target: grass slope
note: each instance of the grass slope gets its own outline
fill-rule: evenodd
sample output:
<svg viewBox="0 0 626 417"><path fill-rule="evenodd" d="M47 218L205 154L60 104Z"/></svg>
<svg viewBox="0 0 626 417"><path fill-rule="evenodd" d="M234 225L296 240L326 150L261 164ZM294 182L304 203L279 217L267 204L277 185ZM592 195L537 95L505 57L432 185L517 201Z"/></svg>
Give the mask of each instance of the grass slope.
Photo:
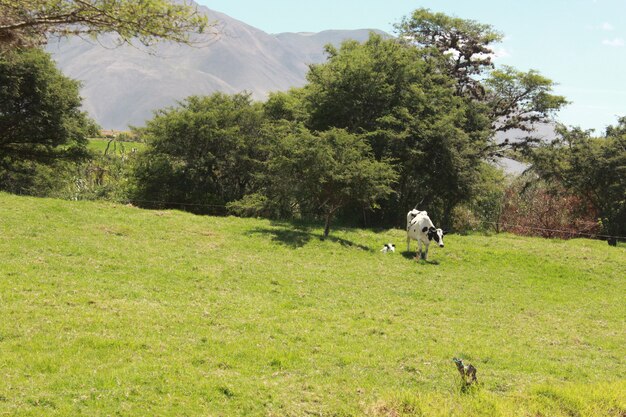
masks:
<svg viewBox="0 0 626 417"><path fill-rule="evenodd" d="M92 138L87 145L88 149L100 154L104 154L108 147L108 152L112 155L120 155L126 153L130 153L132 149L136 149L140 151L144 150L146 147L145 143L139 142L131 142L119 141L107 139Z"/></svg>
<svg viewBox="0 0 626 417"><path fill-rule="evenodd" d="M399 230L376 232L353 229L334 231L330 239L320 240L321 230L262 220L195 216L177 211L148 211L112 204L0 196L0 416L145 416L149 415L194 416L408 416L433 415L622 416L626 414L625 324L626 250L590 240L544 240L512 236L448 236L445 249L431 248L431 263L417 263L402 253L383 255L377 250L388 240L403 248L404 233ZM452 356L461 356L477 366L480 386L461 391Z"/></svg>

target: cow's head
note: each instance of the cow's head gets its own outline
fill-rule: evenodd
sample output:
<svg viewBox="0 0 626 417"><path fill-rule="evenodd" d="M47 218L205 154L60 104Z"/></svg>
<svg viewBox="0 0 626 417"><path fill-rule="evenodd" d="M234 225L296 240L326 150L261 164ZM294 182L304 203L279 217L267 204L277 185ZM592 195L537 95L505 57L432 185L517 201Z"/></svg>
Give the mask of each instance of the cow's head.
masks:
<svg viewBox="0 0 626 417"><path fill-rule="evenodd" d="M444 246L443 238L444 234L443 230L439 228L430 227L427 231L428 239L430 240L434 240L439 246L443 248Z"/></svg>

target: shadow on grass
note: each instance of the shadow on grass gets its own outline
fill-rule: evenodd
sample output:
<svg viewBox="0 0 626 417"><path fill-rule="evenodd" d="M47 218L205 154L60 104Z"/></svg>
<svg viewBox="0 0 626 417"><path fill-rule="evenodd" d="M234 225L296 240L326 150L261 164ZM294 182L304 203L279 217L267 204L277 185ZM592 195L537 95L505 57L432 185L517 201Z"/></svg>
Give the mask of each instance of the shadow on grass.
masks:
<svg viewBox="0 0 626 417"><path fill-rule="evenodd" d="M312 234L308 232L300 230L281 229L261 228L255 228L250 231L249 234L260 234L271 235L273 241L294 248L302 247L308 243L312 239Z"/></svg>
<svg viewBox="0 0 626 417"><path fill-rule="evenodd" d="M478 381L474 383L460 382L458 386L459 386L459 392L463 395L475 394L476 393L480 390Z"/></svg>
<svg viewBox="0 0 626 417"><path fill-rule="evenodd" d="M404 251L400 254L406 259L415 261L418 263L422 264L439 265L439 261L423 260L424 259L416 260L415 255L416 257L416 252L412 251Z"/></svg>
<svg viewBox="0 0 626 417"><path fill-rule="evenodd" d="M411 251L404 251L401 253L403 257L410 260L414 260L415 258L415 252Z"/></svg>
<svg viewBox="0 0 626 417"><path fill-rule="evenodd" d="M311 232L308 227L295 225L287 225L283 223L275 223L272 228L254 228L246 233L250 235L261 234L270 235L273 241L278 243L295 249L306 245L311 239L327 240L341 245L347 247L353 247L372 252L372 248L341 238L335 237L331 235L325 238L322 235Z"/></svg>
<svg viewBox="0 0 626 417"><path fill-rule="evenodd" d="M331 236L329 236L325 238L321 236L320 235L320 240L328 240L335 243L338 243L343 246L350 247L355 247L365 251L374 252L374 250L364 245L358 244L348 240Z"/></svg>

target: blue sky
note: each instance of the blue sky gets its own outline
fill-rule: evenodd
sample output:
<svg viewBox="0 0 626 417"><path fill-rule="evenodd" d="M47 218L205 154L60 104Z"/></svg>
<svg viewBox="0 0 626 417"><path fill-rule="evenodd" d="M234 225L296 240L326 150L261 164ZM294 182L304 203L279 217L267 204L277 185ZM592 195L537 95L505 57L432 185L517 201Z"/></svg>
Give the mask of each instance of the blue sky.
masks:
<svg viewBox="0 0 626 417"><path fill-rule="evenodd" d="M559 113L558 119L568 125L572 125L602 133L607 125L616 123L618 116L626 116L626 0L418 0L322 0L297 2L293 0L199 0L200 3L270 33L291 32L315 32L327 29L375 28L393 32L393 25L416 8L423 7L468 19L490 24L505 35L504 41L496 47L499 56L496 63L500 65L510 65L521 70L535 69L558 83L556 92L567 97L572 103Z"/></svg>

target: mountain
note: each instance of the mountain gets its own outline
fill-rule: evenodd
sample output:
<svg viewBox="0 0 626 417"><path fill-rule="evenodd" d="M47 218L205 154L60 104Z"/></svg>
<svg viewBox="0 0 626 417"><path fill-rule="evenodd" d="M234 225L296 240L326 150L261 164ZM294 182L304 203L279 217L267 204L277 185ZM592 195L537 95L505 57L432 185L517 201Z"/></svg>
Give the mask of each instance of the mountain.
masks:
<svg viewBox="0 0 626 417"><path fill-rule="evenodd" d="M50 43L47 48L63 72L70 77L83 82L81 93L84 99L84 107L101 126L108 129L126 129L130 124L139 126L152 117L154 110L173 105L191 94L210 94L217 91L228 93L249 91L254 99L264 100L270 91L281 91L304 85L308 64L324 62L324 45L330 43L337 46L345 39L366 40L371 30L331 30L318 33L292 33L270 34L225 15L201 6L201 10L208 15L210 21L216 22L217 35L198 35L194 40L197 45L189 46L163 42L150 51L127 45L114 48L112 38L103 38L99 43L75 38Z"/></svg>

